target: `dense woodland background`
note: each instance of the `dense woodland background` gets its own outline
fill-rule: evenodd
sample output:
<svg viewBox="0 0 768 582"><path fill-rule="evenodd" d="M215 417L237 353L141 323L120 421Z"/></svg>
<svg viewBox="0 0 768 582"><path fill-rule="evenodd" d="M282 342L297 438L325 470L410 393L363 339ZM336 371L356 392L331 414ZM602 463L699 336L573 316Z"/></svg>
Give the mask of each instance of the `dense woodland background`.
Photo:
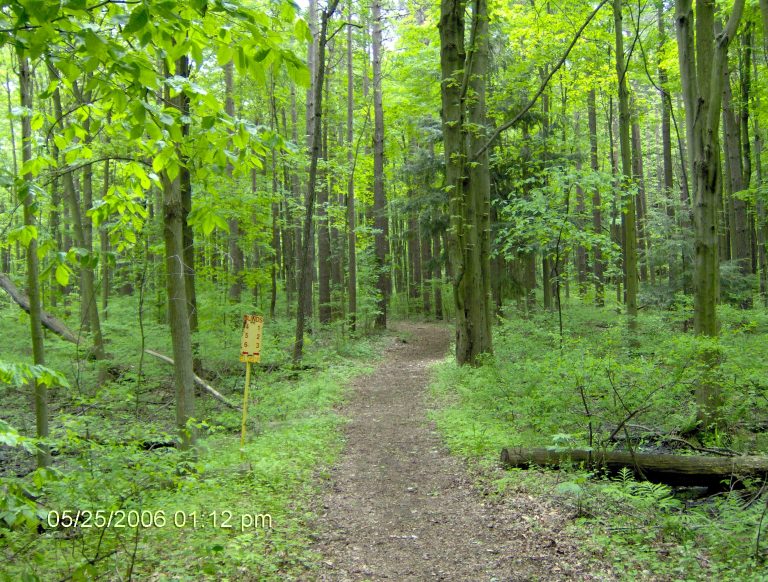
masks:
<svg viewBox="0 0 768 582"><path fill-rule="evenodd" d="M226 409L242 390L237 353L242 314L259 313L267 318L261 381L272 386L257 410L257 433L266 438L272 423L301 419L313 396L285 406L278 390L310 390L329 410L340 389L325 393L311 382L340 382L329 361L352 373L379 348L370 333L398 318L446 319L456 326L455 362L441 373L445 383L461 388L461 403L439 422L462 454L481 455L511 442L513 432L581 444L615 446L617 441L671 434L701 452L764 453L768 385L764 365L768 296L766 184L762 154L768 117L768 3L748 1L528 2L464 1L272 2L24 0L0 3L0 67L5 115L0 116L0 273L0 314L5 335L0 352L0 379L8 386L0 439L6 450L1 514L10 528L40 519L41 498L73 499L71 473L100 459L115 472L115 443L127 439L151 489L163 463L174 463L175 484L193 477L176 469L180 458L146 461L146 451L168 443L206 458L204 441L240 428L235 413ZM738 534L754 566L761 559L759 514L749 515ZM96 568L108 551L89 539L95 558L61 568ZM6 537L14 568L29 533ZM325 443L332 421L307 433ZM286 560L261 564L267 574L286 568ZM165 399L155 402L159 378L165 378ZM91 473L90 495L107 473ZM172 357L172 368L144 349ZM112 496L133 499L116 485ZM31 474L30 452L41 469ZM726 558L745 564L737 550Z"/></svg>

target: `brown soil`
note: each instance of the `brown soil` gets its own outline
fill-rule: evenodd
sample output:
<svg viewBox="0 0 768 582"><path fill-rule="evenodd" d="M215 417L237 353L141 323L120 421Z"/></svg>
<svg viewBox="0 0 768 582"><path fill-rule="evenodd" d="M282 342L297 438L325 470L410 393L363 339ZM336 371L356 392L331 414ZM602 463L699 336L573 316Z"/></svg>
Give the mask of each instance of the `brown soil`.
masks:
<svg viewBox="0 0 768 582"><path fill-rule="evenodd" d="M598 568L579 546L579 541L562 532L569 520L568 512L541 498L520 494L495 498L487 497L473 485L464 462L448 453L427 416L424 392L429 382L431 365L446 356L452 330L437 324L401 324L395 327L402 336L386 350L382 364L372 374L357 379L352 386L354 394L342 413L351 419L347 427L347 445L322 502L318 537L314 549L322 555L318 570L312 573L314 579L338 582L356 580L453 580L492 581L511 580L612 579L607 568Z"/></svg>

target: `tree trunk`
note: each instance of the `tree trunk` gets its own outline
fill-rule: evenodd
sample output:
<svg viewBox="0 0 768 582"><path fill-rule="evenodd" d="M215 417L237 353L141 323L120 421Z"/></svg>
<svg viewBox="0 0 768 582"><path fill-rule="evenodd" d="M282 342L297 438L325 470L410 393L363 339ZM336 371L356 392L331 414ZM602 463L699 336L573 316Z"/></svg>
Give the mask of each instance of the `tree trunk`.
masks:
<svg viewBox="0 0 768 582"><path fill-rule="evenodd" d="M590 89L587 102L588 110L588 119L590 142L590 168L595 172L599 171L597 128L596 103L595 89ZM604 268L601 245L597 244L593 250L593 272L595 280L595 302L598 307L603 307L605 302L604 291ZM595 187L593 191L592 206L593 228L595 235L600 236L602 232L602 221L601 196L599 188Z"/></svg>
<svg viewBox="0 0 768 582"><path fill-rule="evenodd" d="M442 288L443 284L442 273L442 266L440 238L440 234L436 232L432 238L433 266L433 283L435 298L435 317L439 320L443 320L443 307Z"/></svg>
<svg viewBox="0 0 768 582"><path fill-rule="evenodd" d="M339 0L329 0L328 7L322 12L321 25L318 41L317 60L313 81L314 97L312 136L312 142L307 195L305 201L305 213L302 240L298 293L296 329L293 355L293 359L296 364L302 359L304 342L305 320L308 312L307 307L307 301L311 302L310 253L310 246L312 242L312 223L316 198L317 186L317 168L321 145L323 84L325 72L325 51L327 40L328 22L337 8Z"/></svg>
<svg viewBox="0 0 768 582"><path fill-rule="evenodd" d="M694 190L695 267L694 278L694 330L699 335L714 336L718 334L717 318L715 309L719 278L719 260L717 244L717 204L720 175L718 132L722 96L723 66L726 61L729 42L735 36L744 6L744 0L735 0L727 25L722 33L714 38L714 3L710 0L697 0L695 22L696 58L694 63L692 51L694 44L694 17L692 0L676 0L676 16L679 59L689 141L689 154ZM714 383L702 383L697 389L698 419L703 430L717 423L721 401L720 388ZM716 365L718 355L709 351L701 356L706 365Z"/></svg>
<svg viewBox="0 0 768 582"><path fill-rule="evenodd" d="M732 218L730 234L731 248L731 258L737 262L740 273L746 276L751 274L751 252L746 202L735 195L745 189L744 176L741 153L740 132L733 106L732 93L730 82L728 59L724 60L723 75L723 86L722 107L724 147L727 179L725 185L730 207L729 211Z"/></svg>
<svg viewBox="0 0 768 582"><path fill-rule="evenodd" d="M228 219L229 234L228 239L228 250L231 262L231 282L228 294L229 301L235 303L240 302L243 288L243 253L239 243L240 233L240 227L238 217ZM231 118L235 117L234 96L234 63L230 61L224 65L225 91L225 113ZM226 169L229 188L235 189L236 185L233 176L233 165L228 160Z"/></svg>
<svg viewBox="0 0 768 582"><path fill-rule="evenodd" d="M317 234L318 291L318 312L320 324L329 324L331 320L331 245L328 215L329 193L328 171L324 170L320 179L321 185L318 190L316 226ZM322 126L322 137L321 156L325 161L329 160L328 141L328 121L325 117ZM330 71L327 71L324 86L325 95L323 99L328 100L330 96L329 87ZM333 61L333 44L328 49L328 59Z"/></svg>
<svg viewBox="0 0 768 582"><path fill-rule="evenodd" d="M27 290L29 301L30 329L34 365L45 366L44 338L42 327L42 310L39 277L39 266L37 236L30 240L26 250ZM31 83L31 72L28 57L19 50L19 86L21 107L25 110L21 120L22 154L22 167L32 159L32 138L31 117L33 109L33 103ZM41 439L45 439L49 436L48 419L48 402L46 385L33 379L32 384L36 423L36 436ZM35 205L35 191L33 187L33 174L27 173L22 176L24 183L18 194L23 204L24 226L36 228ZM37 450L37 463L40 468L49 466L51 462L50 452L46 445L39 444Z"/></svg>
<svg viewBox="0 0 768 582"><path fill-rule="evenodd" d="M632 166L633 180L637 188L636 204L637 210L637 244L640 255L640 279L647 282L650 278L651 284L655 283L655 278L650 258L650 244L646 231L647 207L646 192L643 167L642 138L634 100L633 98L632 103L633 104L631 131Z"/></svg>
<svg viewBox="0 0 768 582"><path fill-rule="evenodd" d="M454 300L456 311L456 357L459 364L477 364L480 354L492 352L490 296L490 181L487 149L476 155L485 144L486 134L485 92L489 45L488 30L488 9L486 0L473 0L472 33L468 55L464 48L465 4L464 0L442 0L440 22L442 86L442 114L446 167L446 182L449 190L450 226L450 251L453 273ZM464 98L469 91L474 96L471 101Z"/></svg>
<svg viewBox="0 0 768 582"><path fill-rule="evenodd" d="M188 449L194 446L196 437L194 428L188 425L190 419L194 417L195 403L193 357L187 290L186 271L192 267L187 265L184 249L184 231L186 220L186 213L183 201L183 186L181 172L172 179L165 169L161 174L163 189L163 216L168 307L173 352L176 399L176 423L180 438L182 449ZM183 92L172 99L168 93L164 99L182 112L184 106L185 96ZM182 143L174 143L180 168L186 167L189 162L182 150ZM186 57L181 57L176 63L176 72L180 75L188 75L188 62Z"/></svg>
<svg viewBox="0 0 768 582"><path fill-rule="evenodd" d="M375 250L377 273L377 279L376 286L378 294L377 303L377 313L374 326L378 329L385 329L387 325L387 312L390 289L388 246L388 222L384 184L384 126L382 96L381 57L382 42L381 21L381 0L372 0L372 19L373 23L372 40L373 74L374 135L373 140L374 170L374 204Z"/></svg>
<svg viewBox="0 0 768 582"><path fill-rule="evenodd" d="M94 270L89 261L80 267L81 324L84 329L92 330L93 336L93 355L98 360L102 360L106 357L98 312L98 301L95 294L95 279ZM69 209L72 233L75 245L89 253L93 250L90 244L90 228L86 226L86 219L78 196L72 172L68 170L63 176L63 186L65 199ZM60 91L58 87L53 92L54 113L58 119L63 119L63 111ZM84 181L89 198L92 198L91 191L92 185L90 173ZM101 371L99 380L104 380ZM54 66L49 65L52 71Z"/></svg>
<svg viewBox="0 0 768 582"><path fill-rule="evenodd" d="M349 325L350 331L355 332L357 323L357 269L356 246L356 231L354 172L355 157L353 140L354 136L353 128L354 116L354 87L352 37L352 26L347 26L347 105L346 130L348 174L346 206L347 216L348 255L348 279L347 284L348 292ZM348 16L351 21L352 11L352 0L348 1Z"/></svg>
<svg viewBox="0 0 768 582"><path fill-rule="evenodd" d="M675 206L673 202L673 170L671 138L671 105L667 88L668 80L668 73L662 64L662 60L659 56L658 74L659 80L661 107L661 130L662 144L663 178L662 185L664 198L667 208L667 215L670 220L671 225L675 225ZM657 7L657 17L659 37L659 53L660 55L667 40L663 0L659 0ZM669 290L677 290L678 281L678 257L670 251L668 259L668 272Z"/></svg>
<svg viewBox="0 0 768 582"><path fill-rule="evenodd" d="M630 122L629 99L626 76L628 68L623 46L622 9L622 0L614 0L614 21L616 45L616 67L619 90L619 141L623 182L623 187L629 190L625 211L622 215L622 222L624 245L625 299L630 335L634 335L637 325L637 299L638 289L636 219L636 208L635 195L631 191L632 175L630 141Z"/></svg>

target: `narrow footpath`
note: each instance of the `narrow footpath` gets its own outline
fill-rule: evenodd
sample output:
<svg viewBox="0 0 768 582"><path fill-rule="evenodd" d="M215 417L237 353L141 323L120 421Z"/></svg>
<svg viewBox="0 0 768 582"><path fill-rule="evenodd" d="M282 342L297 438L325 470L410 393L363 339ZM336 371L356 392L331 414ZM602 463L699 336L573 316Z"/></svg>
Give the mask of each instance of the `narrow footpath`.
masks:
<svg viewBox="0 0 768 582"><path fill-rule="evenodd" d="M425 398L432 364L446 356L452 332L446 325L402 323L395 328L404 340L395 340L387 350L382 364L371 374L357 379L352 386L354 393L342 413L351 420L346 428L347 444L320 505L319 533L314 549L323 556L315 578L326 581L391 580L510 581L523 580L610 580L609 569L598 573L576 541L561 531L568 521L568 510L555 507L543 500L526 495L510 495L499 501L485 496L472 485L463 461L449 454L428 419Z"/></svg>

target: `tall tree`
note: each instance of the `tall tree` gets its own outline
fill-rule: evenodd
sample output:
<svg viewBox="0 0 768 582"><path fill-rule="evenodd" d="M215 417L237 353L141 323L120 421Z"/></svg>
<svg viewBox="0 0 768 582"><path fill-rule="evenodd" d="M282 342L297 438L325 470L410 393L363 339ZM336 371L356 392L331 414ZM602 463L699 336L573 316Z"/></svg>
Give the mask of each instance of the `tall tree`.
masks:
<svg viewBox="0 0 768 582"><path fill-rule="evenodd" d="M376 230L375 245L376 266L378 271L376 287L378 292L377 311L375 322L375 328L384 329L387 325L387 311L390 289L390 280L387 206L384 185L384 124L382 94L381 58L382 46L381 13L381 0L372 0L372 34L373 86L374 124L373 146L374 164L374 226Z"/></svg>
<svg viewBox="0 0 768 582"><path fill-rule="evenodd" d="M357 312L357 276L355 199L354 170L355 155L353 142L354 134L354 88L353 63L352 27L348 25L346 38L347 96L346 129L348 176L347 183L347 206L348 260L348 302L350 330L354 332L356 328ZM348 16L351 21L352 15L352 0L348 1Z"/></svg>
<svg viewBox="0 0 768 582"><path fill-rule="evenodd" d="M590 166L593 172L599 171L597 125L596 102L595 89L590 89L587 98L588 120L590 144ZM597 306L602 307L605 301L604 294L604 268L601 245L595 245L593 253L593 273L595 281L595 301ZM593 191L593 202L592 206L593 222L593 230L598 235L602 234L602 218L600 189L596 186Z"/></svg>
<svg viewBox="0 0 768 582"><path fill-rule="evenodd" d="M744 0L735 0L727 25L716 37L714 31L715 6L713 0L696 0L696 9L694 18L693 0L676 0L676 26L678 42L678 52L688 140L689 165L694 187L694 202L693 206L695 241L694 302L694 329L697 334L714 337L718 335L716 308L719 273L717 214L720 178L719 142L718 133L723 85L723 67L728 55L728 48L737 31L744 7ZM721 398L718 386L713 383L702 383L697 390L698 416L703 429L716 422ZM705 355L705 359L712 360L716 355Z"/></svg>
<svg viewBox="0 0 768 582"><path fill-rule="evenodd" d="M27 287L33 360L35 365L45 365L45 352L42 325L42 315L37 234L30 237L26 250ZM28 56L23 49L19 49L19 82L20 102L24 112L21 121L22 155L22 168L32 160L32 135L31 118L33 107L31 70ZM17 191L23 205L24 227L37 233L36 216L36 192L31 171L22 176L23 183ZM32 381L36 422L36 433L38 438L45 439L49 435L47 389L45 384L33 379ZM46 467L51 463L50 451L45 443L40 443L37 448L37 463L39 467Z"/></svg>
<svg viewBox="0 0 768 582"><path fill-rule="evenodd" d="M180 171L169 168L163 170L161 174L163 189L163 221L165 250L166 284L174 364L174 376L176 396L176 422L180 437L182 449L189 449L195 445L195 431L189 424L190 419L194 416L195 404L193 356L187 294L186 272L188 268L184 248L184 232L186 217L183 200L183 183ZM183 140L173 143L180 166L187 166L189 162L185 149L187 145ZM182 91L175 97L170 97L170 92L166 89L165 101L181 112L184 106L184 92ZM189 76L189 60L184 54L175 63L176 73L182 76Z"/></svg>
<svg viewBox="0 0 768 582"><path fill-rule="evenodd" d="M623 179L622 185L627 195L625 208L622 217L624 265L625 281L625 300L630 333L636 328L637 315L638 273L637 267L636 206L634 190L632 183L632 168L630 142L630 122L629 95L627 81L628 60L624 53L623 38L623 29L622 0L613 0L614 14L615 43L616 55L616 69L618 82L619 102L619 141L622 175Z"/></svg>
<svg viewBox="0 0 768 582"><path fill-rule="evenodd" d="M305 200L305 214L302 235L302 247L300 251L300 263L295 340L293 354L293 360L297 362L301 360L303 355L304 337L308 297L311 302L311 280L309 271L311 267L310 256L310 246L312 242L312 226L317 190L317 170L321 147L322 111L323 92L325 72L325 53L328 40L328 25L339 4L339 0L330 0L321 15L320 29L317 41L317 60L313 77L314 102L313 111L313 119L311 135L312 143L307 193Z"/></svg>
<svg viewBox="0 0 768 582"><path fill-rule="evenodd" d="M240 244L240 230L238 217L236 216L228 219L229 234L228 239L228 245L231 264L231 282L228 294L229 300L236 303L240 301L243 287L243 254ZM234 93L234 63L230 61L224 65L225 93L225 112L231 119L235 116ZM232 163L228 160L226 171L230 188L234 188Z"/></svg>
<svg viewBox="0 0 768 582"><path fill-rule="evenodd" d="M487 147L485 97L489 44L487 0L472 0L469 48L464 48L466 0L441 0L440 30L442 84L441 88L446 187L448 191L451 220L450 229L450 253L453 271L454 300L456 311L456 356L458 364L475 364L481 354L492 352L491 322L490 245L490 179Z"/></svg>

